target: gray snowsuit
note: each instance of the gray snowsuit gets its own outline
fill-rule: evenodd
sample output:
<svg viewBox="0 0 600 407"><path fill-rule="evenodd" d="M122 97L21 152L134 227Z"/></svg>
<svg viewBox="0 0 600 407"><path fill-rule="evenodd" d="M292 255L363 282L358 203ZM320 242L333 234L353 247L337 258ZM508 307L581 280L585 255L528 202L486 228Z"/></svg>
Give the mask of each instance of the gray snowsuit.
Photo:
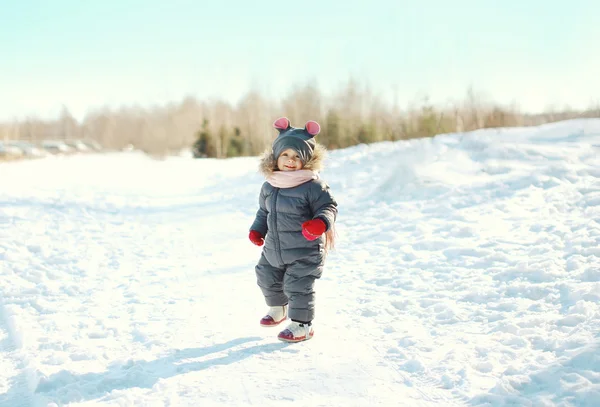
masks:
<svg viewBox="0 0 600 407"><path fill-rule="evenodd" d="M302 233L302 223L311 219L320 218L325 222L328 231L334 224L337 216L337 203L331 193L328 185L319 178L291 188L276 188L267 182L262 185L256 217L250 229L260 232L266 239L260 259L255 269L258 285L262 291L268 306L279 306L288 304L288 316L293 320L308 322L313 320L315 311L315 300L314 283L322 274L325 257L324 245L325 239L324 235L313 241L307 240ZM313 156L303 168L316 170L320 167L324 151L318 144ZM261 164L261 171L267 175L274 167L274 161L271 154L266 153Z"/></svg>

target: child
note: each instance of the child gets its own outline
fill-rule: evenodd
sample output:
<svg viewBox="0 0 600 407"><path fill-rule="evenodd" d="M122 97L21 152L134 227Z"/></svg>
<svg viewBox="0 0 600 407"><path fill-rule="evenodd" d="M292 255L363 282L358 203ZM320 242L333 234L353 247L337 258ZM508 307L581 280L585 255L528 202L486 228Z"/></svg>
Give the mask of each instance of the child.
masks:
<svg viewBox="0 0 600 407"><path fill-rule="evenodd" d="M281 341L296 342L311 339L314 333L312 322L315 311L315 297L314 286L315 280L321 277L327 250L333 246L334 226L337 215L337 203L331 194L328 186L318 175L326 150L313 139L320 131L320 126L314 121L307 122L304 128L292 128L289 121L285 116L275 121L273 125L280 132L270 148L265 152L261 160L260 169L266 179L260 191L258 212L250 229L249 238L255 245L264 247L256 268L257 282L262 291L269 309L266 316L261 319L260 324L268 327L278 325L289 316L292 321L278 336Z"/></svg>

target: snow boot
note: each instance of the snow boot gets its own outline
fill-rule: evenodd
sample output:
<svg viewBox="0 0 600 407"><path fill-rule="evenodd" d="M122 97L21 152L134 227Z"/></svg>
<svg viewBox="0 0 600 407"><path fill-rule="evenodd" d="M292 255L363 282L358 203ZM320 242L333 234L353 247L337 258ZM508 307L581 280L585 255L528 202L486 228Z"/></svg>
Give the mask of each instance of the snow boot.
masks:
<svg viewBox="0 0 600 407"><path fill-rule="evenodd" d="M270 327L278 325L282 322L287 319L287 304L282 306L276 306L270 307L268 313L260 321L261 326L266 327Z"/></svg>
<svg viewBox="0 0 600 407"><path fill-rule="evenodd" d="M300 322L296 321L292 321L285 330L281 331L278 336L278 339L285 342L298 342L308 340L312 338L314 334L314 331L311 322L305 323Z"/></svg>

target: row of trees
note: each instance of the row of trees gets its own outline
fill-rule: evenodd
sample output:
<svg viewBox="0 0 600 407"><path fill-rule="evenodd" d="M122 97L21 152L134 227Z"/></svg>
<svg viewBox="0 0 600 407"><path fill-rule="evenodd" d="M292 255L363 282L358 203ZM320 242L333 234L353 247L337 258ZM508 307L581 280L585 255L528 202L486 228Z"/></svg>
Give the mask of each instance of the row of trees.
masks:
<svg viewBox="0 0 600 407"><path fill-rule="evenodd" d="M93 139L109 149L120 149L130 145L154 155L171 154L192 146L196 156L221 158L237 156L258 155L271 141L276 134L271 124L277 117L287 116L295 127L301 127L308 120L317 120L323 128L317 140L331 149L342 148L361 143L427 137L442 133L468 131L481 128L537 125L544 123L578 117L600 117L600 105L582 112L565 109L534 115L523 114L516 106L500 106L469 90L462 100L434 106L426 97L405 108L386 103L367 88L362 88L355 82L350 82L333 97L326 98L313 84L296 88L282 101L269 100L257 92L249 92L236 106L220 101L200 101L190 96L179 102L151 108L125 107L116 110L105 108L91 112L81 122L77 122L66 109L55 121L28 120L0 127L5 138L18 138L34 141L51 138Z"/></svg>

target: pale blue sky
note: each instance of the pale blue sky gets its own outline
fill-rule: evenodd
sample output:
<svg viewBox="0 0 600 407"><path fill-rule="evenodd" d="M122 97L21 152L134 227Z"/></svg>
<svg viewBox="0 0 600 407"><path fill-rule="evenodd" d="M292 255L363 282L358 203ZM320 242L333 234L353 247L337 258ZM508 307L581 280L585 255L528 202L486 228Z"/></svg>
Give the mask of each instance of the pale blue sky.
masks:
<svg viewBox="0 0 600 407"><path fill-rule="evenodd" d="M600 100L600 0L528 0L300 1L168 1L136 0L68 1L0 0L0 120L34 114L43 117L55 115L64 103L79 119L91 108L129 104L151 105L179 101L188 93L199 98L218 97L234 103L252 88L274 98L287 94L291 86L315 81L326 96L338 89L351 77L392 101L395 88L399 104L405 105L423 93L440 102L463 98L469 85L502 103L517 102L524 110L537 111L549 105L588 106L592 100Z"/></svg>

